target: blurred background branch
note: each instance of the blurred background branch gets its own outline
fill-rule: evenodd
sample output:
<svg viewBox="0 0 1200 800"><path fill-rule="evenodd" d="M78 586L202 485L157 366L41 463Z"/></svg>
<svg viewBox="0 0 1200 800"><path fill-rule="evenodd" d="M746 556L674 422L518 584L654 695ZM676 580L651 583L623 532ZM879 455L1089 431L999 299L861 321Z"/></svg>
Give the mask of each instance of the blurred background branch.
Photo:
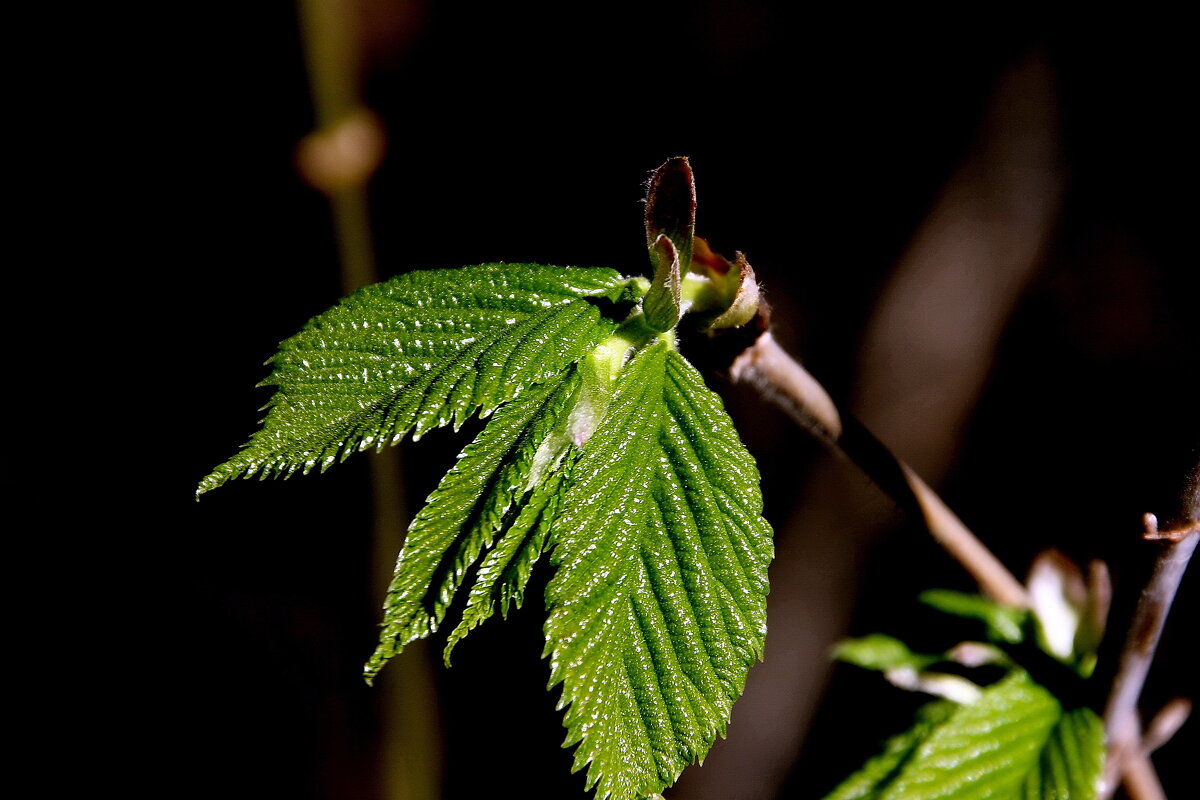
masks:
<svg viewBox="0 0 1200 800"><path fill-rule="evenodd" d="M1108 748L1104 789L1100 795L1101 800L1108 800L1123 779L1133 800L1155 800L1166 797L1149 758L1149 752L1166 742L1186 717L1186 711L1180 716L1178 702L1168 705L1164 711L1175 709L1175 714L1159 712L1151 726L1152 734L1143 738L1138 704L1153 663L1163 629L1187 567L1200 539L1200 462L1187 473L1175 518L1178 522L1167 532L1159 531L1156 514L1146 513L1143 539L1157 543L1158 551L1150 579L1141 592L1128 634L1120 655L1120 662L1104 714Z"/></svg>
<svg viewBox="0 0 1200 800"><path fill-rule="evenodd" d="M328 197L339 258L343 295L381 280L375 265L369 206L369 183L385 156L385 136L381 120L364 105L361 95L363 81L366 10L361 0L298 0L299 17L317 128L298 143L295 162L303 179ZM437 800L441 795L441 756L436 691L427 643L417 642L398 658L376 690L378 796L383 800ZM371 581L365 582L375 606L382 606L408 521L401 448L389 448L373 455L369 462L371 490Z"/></svg>

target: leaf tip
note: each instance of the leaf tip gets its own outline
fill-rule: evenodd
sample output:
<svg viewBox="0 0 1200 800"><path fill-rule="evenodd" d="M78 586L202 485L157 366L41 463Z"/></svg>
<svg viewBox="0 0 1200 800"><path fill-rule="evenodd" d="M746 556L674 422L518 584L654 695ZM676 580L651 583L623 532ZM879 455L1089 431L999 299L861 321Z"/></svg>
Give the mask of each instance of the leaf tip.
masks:
<svg viewBox="0 0 1200 800"><path fill-rule="evenodd" d="M229 480L238 477L239 471L230 467L230 462L225 462L216 467L198 483L195 492L195 497L198 503L200 496L221 486Z"/></svg>
<svg viewBox="0 0 1200 800"><path fill-rule="evenodd" d="M384 648L381 644L372 655L363 668L363 679L368 686L373 686L375 679L383 667L394 653L390 653L384 652Z"/></svg>
<svg viewBox="0 0 1200 800"><path fill-rule="evenodd" d="M667 236L678 252L678 260L683 273L689 270L692 259L696 209L696 197L694 176L687 157L674 157L667 160L654 171L650 180L647 193L645 223L648 248L653 251L660 236Z"/></svg>
<svg viewBox="0 0 1200 800"><path fill-rule="evenodd" d="M646 322L654 331L663 332L670 330L678 323L682 315L680 254L675 244L664 234L658 234L650 249L655 265L655 275L650 289L643 299L643 308Z"/></svg>

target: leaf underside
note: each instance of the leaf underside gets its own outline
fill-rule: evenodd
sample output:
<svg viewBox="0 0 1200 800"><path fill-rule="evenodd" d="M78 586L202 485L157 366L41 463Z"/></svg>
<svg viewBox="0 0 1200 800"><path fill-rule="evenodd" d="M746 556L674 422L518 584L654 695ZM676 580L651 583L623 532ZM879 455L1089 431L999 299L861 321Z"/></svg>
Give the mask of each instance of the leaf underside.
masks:
<svg viewBox="0 0 1200 800"><path fill-rule="evenodd" d="M883 751L833 791L824 800L1093 800L1097 793L1103 763L1104 741L1102 723L1090 709L1079 709L1064 713L1057 699L1019 670L984 691L979 701L960 707L942 700L924 707L912 729L889 740Z"/></svg>
<svg viewBox="0 0 1200 800"><path fill-rule="evenodd" d="M616 327L587 298L621 299L628 282L612 269L487 264L459 269L418 271L361 289L330 310L312 319L301 332L283 342L264 385L278 386L261 429L240 452L201 481L199 494L237 477L288 475L318 467L323 470L355 451L399 441L410 429L417 438L432 428L453 422L456 427L478 410L486 415L530 386L559 375Z"/></svg>

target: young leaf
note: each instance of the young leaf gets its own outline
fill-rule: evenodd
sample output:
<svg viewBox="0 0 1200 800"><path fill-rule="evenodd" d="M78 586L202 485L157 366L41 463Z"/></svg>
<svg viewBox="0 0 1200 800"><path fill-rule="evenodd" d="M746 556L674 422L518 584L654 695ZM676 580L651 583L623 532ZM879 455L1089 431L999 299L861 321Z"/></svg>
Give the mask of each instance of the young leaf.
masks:
<svg viewBox="0 0 1200 800"><path fill-rule="evenodd" d="M661 235L673 245L671 255L677 257L679 267L685 274L691 267L694 241L696 210L697 205L694 175L687 157L672 157L655 170L650 180L647 194L645 220L647 244L656 267L661 267L663 253L655 253L655 245Z"/></svg>
<svg viewBox="0 0 1200 800"><path fill-rule="evenodd" d="M1028 773L1037 767L1039 756L1061 715L1060 705L1046 690L1032 682L1025 672L1017 672L987 690L977 702L960 708L946 723L938 727L922 743L896 779L881 796L884 800L900 799L947 798L996 797L1011 796L1021 785Z"/></svg>
<svg viewBox="0 0 1200 800"><path fill-rule="evenodd" d="M655 332L669 331L678 323L683 313L681 293L682 274L687 273L691 265L694 242L696 203L694 177L687 158L678 157L669 159L656 169L650 180L647 197L645 220L647 244L654 270L652 284L644 299L645 321Z"/></svg>
<svg viewBox="0 0 1200 800"><path fill-rule="evenodd" d="M754 271L742 253L736 253L733 263L711 249L703 237L695 236L693 240L694 247L690 272L684 279L681 293L688 313L693 313L707 321L703 328L711 331L745 325L762 310L766 311Z"/></svg>
<svg viewBox="0 0 1200 800"><path fill-rule="evenodd" d="M762 655L771 531L761 514L758 473L717 397L673 348L675 324L696 298L683 293L694 250L695 190L687 159L671 159L654 174L647 204L647 237L656 266L653 280L623 277L610 270L498 264L414 273L361 290L281 344L266 383L278 386L262 428L240 452L203 479L198 494L238 477L280 475L325 468L353 452L480 415L495 415L462 454L412 523L388 593L380 644L365 668L368 680L408 643L438 630L456 593L475 570L462 619L449 637L445 651L493 614L521 604L533 564L549 549L556 570L547 589L546 653L551 656L551 686L561 684L568 745L577 744L576 770L588 764L588 787L598 785L599 800L655 797L722 734L751 664ZM731 326L745 323L757 310L757 288L747 264L735 283L694 276L707 298L702 312Z"/></svg>
<svg viewBox="0 0 1200 800"><path fill-rule="evenodd" d="M673 329L682 317L681 274L679 255L673 243L664 235L660 235L651 248L651 252L657 262L651 286L643 300L643 308L647 325L656 332L663 332Z"/></svg>
<svg viewBox="0 0 1200 800"><path fill-rule="evenodd" d="M836 659L868 669L882 671L886 680L900 688L932 694L962 703L975 701L981 695L978 685L957 674L927 670L931 665L947 660L948 655L927 655L914 653L900 640L881 634L872 634L861 638L843 640L836 645L832 655Z"/></svg>
<svg viewBox="0 0 1200 800"><path fill-rule="evenodd" d="M959 706L949 717L938 723L936 715L924 714L910 732L890 740L885 750L831 793L826 800L1095 800L1104 752L1102 724L1090 710L1080 709L1065 714L1057 700L1021 670L1014 670L1007 678L986 689L976 702Z"/></svg>
<svg viewBox="0 0 1200 800"><path fill-rule="evenodd" d="M357 291L332 309L312 319L301 332L282 343L265 384L279 386L262 427L241 452L217 468L199 484L198 495L239 476L289 474L319 466L322 470L354 451L398 441L411 429L415 436L453 421L457 427L479 408L486 415L527 388L557 375L597 345L616 325L584 298L630 299L631 283L612 270L526 265L488 264L460 269L413 272Z"/></svg>
<svg viewBox="0 0 1200 800"><path fill-rule="evenodd" d="M886 670L904 667L916 670L922 670L941 660L941 656L914 653L901 641L893 637L877 633L862 637L842 640L835 647L832 655L836 659L870 670Z"/></svg>
<svg viewBox="0 0 1200 800"><path fill-rule="evenodd" d="M946 613L961 617L980 620L986 625L988 638L994 641L1001 641L1015 644L1024 640L1023 626L1029 616L1026 610L1003 605L983 596L963 593L950 590L933 589L922 592L919 598L921 602Z"/></svg>
<svg viewBox="0 0 1200 800"><path fill-rule="evenodd" d="M451 650L467 633L497 612L506 617L510 605L521 606L525 587L528 582L532 568L544 550L549 530L549 522L555 518L561 503L563 487L569 484L571 467L578 453L573 449L564 457L562 465L529 493L529 497L502 538L483 560L479 569L476 583L470 592L462 620L448 638L445 650L445 659L448 666Z"/></svg>
<svg viewBox="0 0 1200 800"><path fill-rule="evenodd" d="M1102 721L1090 709L1080 708L1065 714L1055 728L1040 758L1038 769L1029 772L1019 794L1019 800L1092 800L1096 795L1102 778L1105 748L1105 737Z"/></svg>
<svg viewBox="0 0 1200 800"><path fill-rule="evenodd" d="M597 785L597 799L633 800L669 787L688 763L703 757L718 734L723 734L733 701L741 693L749 666L763 653L767 567L773 552L770 528L762 518L756 466L740 442L721 403L686 361L661 341L640 350L619 374L606 415L582 450L551 535L554 575L547 588L547 652L551 658L551 686L562 683L568 746L577 743L575 769L588 765L588 786Z"/></svg>
<svg viewBox="0 0 1200 800"><path fill-rule="evenodd" d="M499 410L473 443L467 446L411 524L388 593L380 644L363 671L369 680L409 642L436 631L466 572L502 530L505 536L480 571L464 620L447 646L447 651L471 628L491 615L496 603L519 598L545 540L540 516L558 489L558 481L539 476L540 485L528 488L540 446L554 437L579 382L573 367L564 379L534 387ZM544 471L552 474L569 446L564 440L562 451Z"/></svg>
<svg viewBox="0 0 1200 800"><path fill-rule="evenodd" d="M911 757L916 748L931 734L934 728L947 720L958 709L958 704L945 700L925 704L918 711L914 725L906 731L890 738L885 742L882 752L868 760L864 766L844 781L823 800L873 800L877 798L882 787L895 777L899 770Z"/></svg>

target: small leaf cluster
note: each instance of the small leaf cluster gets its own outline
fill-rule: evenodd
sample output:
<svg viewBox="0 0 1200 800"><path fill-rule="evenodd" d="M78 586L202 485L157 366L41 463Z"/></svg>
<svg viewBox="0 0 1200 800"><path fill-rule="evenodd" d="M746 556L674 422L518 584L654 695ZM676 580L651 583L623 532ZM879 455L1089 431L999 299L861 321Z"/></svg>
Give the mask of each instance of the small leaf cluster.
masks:
<svg viewBox="0 0 1200 800"><path fill-rule="evenodd" d="M887 740L881 751L828 795L825 800L960 800L985 797L1000 800L1094 800L1102 777L1105 746L1103 724L1088 707L1068 708L1015 659L1009 647L1034 642L1041 651L1074 668L1077 681L1087 678L1095 653L1060 653L1046 647L1044 611L1036 602L1031 610L1005 606L983 597L944 590L931 590L921 594L921 601L948 614L982 622L988 642L964 642L941 654L917 654L897 639L879 634L844 641L835 648L834 657L864 668L879 671L896 686L942 697L921 707L912 728ZM964 668L999 667L1005 676L990 685L980 685L962 674Z"/></svg>
<svg viewBox="0 0 1200 800"><path fill-rule="evenodd" d="M827 796L824 800L966 800L970 798L1010 798L1014 800L1082 800L1095 798L1102 775L1104 746L1103 725L1097 716L1087 707L1066 711L1050 692L1033 681L1024 670L1015 669L1004 679L984 690L974 702L961 704L948 700L933 701L919 710L914 726L886 741L881 752Z"/></svg>
<svg viewBox="0 0 1200 800"><path fill-rule="evenodd" d="M743 256L726 262L694 235L695 189L686 159L671 159L652 178L646 216L647 244L654 268L652 280L607 269L500 263L411 273L355 292L281 344L265 384L277 387L261 427L244 448L200 482L200 494L235 478L281 476L326 469L361 449L377 448L479 415L489 420L412 521L387 594L380 640L364 671L369 680L408 643L440 631L457 596L467 593L461 616L447 637L445 654L487 618L521 606L533 568L545 557L552 571L545 593L545 635L551 687L560 685L567 743L598 797L633 800L661 792L722 735L749 668L763 654L768 566L773 555L772 530L763 517L758 472L716 394L678 350L674 328L690 312L709 330L742 325L758 312L758 287Z"/></svg>

